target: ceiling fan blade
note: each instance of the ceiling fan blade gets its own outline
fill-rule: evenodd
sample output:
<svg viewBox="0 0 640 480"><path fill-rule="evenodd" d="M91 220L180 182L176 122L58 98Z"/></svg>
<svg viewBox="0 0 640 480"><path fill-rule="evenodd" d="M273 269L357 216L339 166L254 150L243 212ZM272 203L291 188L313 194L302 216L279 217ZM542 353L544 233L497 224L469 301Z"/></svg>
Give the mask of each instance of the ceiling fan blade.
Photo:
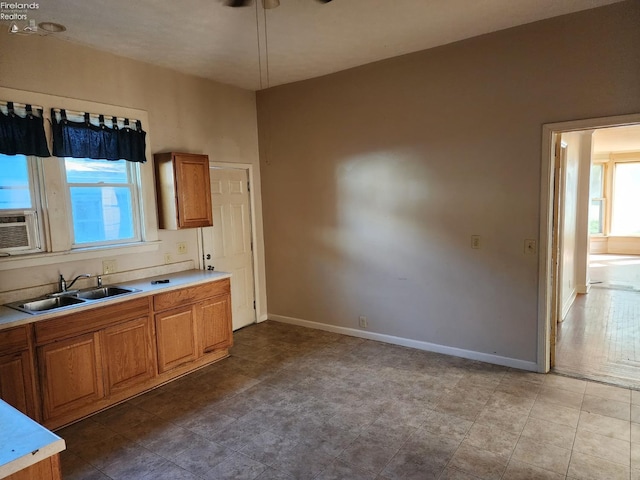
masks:
<svg viewBox="0 0 640 480"><path fill-rule="evenodd" d="M325 4L330 2L333 0L317 0L321 3L325 3Z"/></svg>
<svg viewBox="0 0 640 480"><path fill-rule="evenodd" d="M245 7L250 5L251 4L251 0L226 0L225 5L231 7Z"/></svg>

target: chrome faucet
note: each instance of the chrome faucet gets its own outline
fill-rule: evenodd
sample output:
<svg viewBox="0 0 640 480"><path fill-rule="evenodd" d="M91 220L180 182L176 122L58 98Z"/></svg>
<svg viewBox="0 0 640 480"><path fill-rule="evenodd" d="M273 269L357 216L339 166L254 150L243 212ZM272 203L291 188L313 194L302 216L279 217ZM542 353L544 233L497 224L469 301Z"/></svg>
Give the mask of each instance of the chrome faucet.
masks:
<svg viewBox="0 0 640 480"><path fill-rule="evenodd" d="M90 278L92 274L81 274L77 276L69 283L65 280L62 274L60 274L59 277L59 289L60 293L64 293L69 291L67 290L72 287L75 282L80 278Z"/></svg>

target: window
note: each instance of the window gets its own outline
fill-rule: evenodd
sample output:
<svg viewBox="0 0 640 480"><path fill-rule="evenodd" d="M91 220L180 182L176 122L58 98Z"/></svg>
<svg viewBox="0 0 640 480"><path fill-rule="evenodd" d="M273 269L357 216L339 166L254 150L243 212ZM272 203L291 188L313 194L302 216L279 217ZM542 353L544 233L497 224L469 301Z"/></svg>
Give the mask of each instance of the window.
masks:
<svg viewBox="0 0 640 480"><path fill-rule="evenodd" d="M611 233L614 235L640 235L640 162L628 162L624 163L615 163L612 205L612 218Z"/></svg>
<svg viewBox="0 0 640 480"><path fill-rule="evenodd" d="M92 160L65 153L48 157L33 155L0 155L0 271L43 265L51 265L70 260L99 259L106 255L120 255L156 251L159 247L154 187L153 164L121 160ZM32 93L25 99L25 92L0 87L1 98L12 98L20 102L12 105L21 118L25 117L26 103L41 106L47 131L54 118L60 119L61 111L58 107L64 106L69 122L86 122L85 112L104 112L104 127L112 129L114 117L122 133L130 122L130 130L137 130L148 124L148 115L145 111L105 105L87 101ZM143 135L135 144L123 142L123 156L128 159L131 154L149 158L150 152ZM89 122L97 128L103 120L100 115L90 115ZM79 155L93 156L93 149ZM7 108L0 105L0 111L6 114Z"/></svg>
<svg viewBox="0 0 640 480"><path fill-rule="evenodd" d="M22 155L8 155L0 154L0 163L2 170L2 175L0 179L0 251L6 254L30 253L41 251L42 241L39 226L40 205L37 184L35 160Z"/></svg>
<svg viewBox="0 0 640 480"><path fill-rule="evenodd" d="M602 234L604 233L604 209L605 205L604 192L604 164L594 164L591 166L590 183L590 192L589 221L589 233L593 235Z"/></svg>
<svg viewBox="0 0 640 480"><path fill-rule="evenodd" d="M73 247L80 247L135 242L141 239L139 222L140 216L137 199L138 195L137 181L138 175L137 164L123 160L117 161L65 158L64 165L69 196L73 232L72 239Z"/></svg>
<svg viewBox="0 0 640 480"><path fill-rule="evenodd" d="M31 185L28 160L26 156L22 155L11 156L0 154L0 160L2 163L2 176L0 180L0 210L32 209L34 205Z"/></svg>

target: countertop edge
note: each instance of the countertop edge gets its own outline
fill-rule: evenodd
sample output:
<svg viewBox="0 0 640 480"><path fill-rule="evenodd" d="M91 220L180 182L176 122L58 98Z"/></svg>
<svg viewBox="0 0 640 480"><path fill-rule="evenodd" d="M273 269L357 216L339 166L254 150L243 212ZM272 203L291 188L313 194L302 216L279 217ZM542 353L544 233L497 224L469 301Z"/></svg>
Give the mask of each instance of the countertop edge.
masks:
<svg viewBox="0 0 640 480"><path fill-rule="evenodd" d="M8 452L0 452L0 462L5 462L0 464L0 479L5 478L65 450L66 445L64 440L44 427L9 405L0 399L0 418L6 418L10 416L11 421L4 421L1 423L11 423L18 432L11 433L22 433L23 436L21 440L23 444L14 458L10 458Z"/></svg>
<svg viewBox="0 0 640 480"><path fill-rule="evenodd" d="M55 318L77 312L85 311L134 299L157 294L210 282L231 278L231 274L226 272L198 270L185 271L150 277L114 284L120 286L134 288L141 291L106 299L94 300L89 303L45 313L31 314L12 309L0 304L0 331L6 329L22 325ZM153 285L150 283L155 280L167 280L171 282Z"/></svg>

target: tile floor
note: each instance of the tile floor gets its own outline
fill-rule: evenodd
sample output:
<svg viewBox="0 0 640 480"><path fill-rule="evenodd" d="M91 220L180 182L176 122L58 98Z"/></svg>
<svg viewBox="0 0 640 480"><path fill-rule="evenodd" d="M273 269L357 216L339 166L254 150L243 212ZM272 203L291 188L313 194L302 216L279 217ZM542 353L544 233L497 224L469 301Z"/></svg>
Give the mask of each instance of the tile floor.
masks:
<svg viewBox="0 0 640 480"><path fill-rule="evenodd" d="M267 321L236 332L231 357L177 381L58 431L69 445L62 458L64 479L77 479L232 479L236 480L337 479L359 480L426 479L460 480L479 479L640 479L640 392L554 375L539 375L411 349Z"/></svg>

